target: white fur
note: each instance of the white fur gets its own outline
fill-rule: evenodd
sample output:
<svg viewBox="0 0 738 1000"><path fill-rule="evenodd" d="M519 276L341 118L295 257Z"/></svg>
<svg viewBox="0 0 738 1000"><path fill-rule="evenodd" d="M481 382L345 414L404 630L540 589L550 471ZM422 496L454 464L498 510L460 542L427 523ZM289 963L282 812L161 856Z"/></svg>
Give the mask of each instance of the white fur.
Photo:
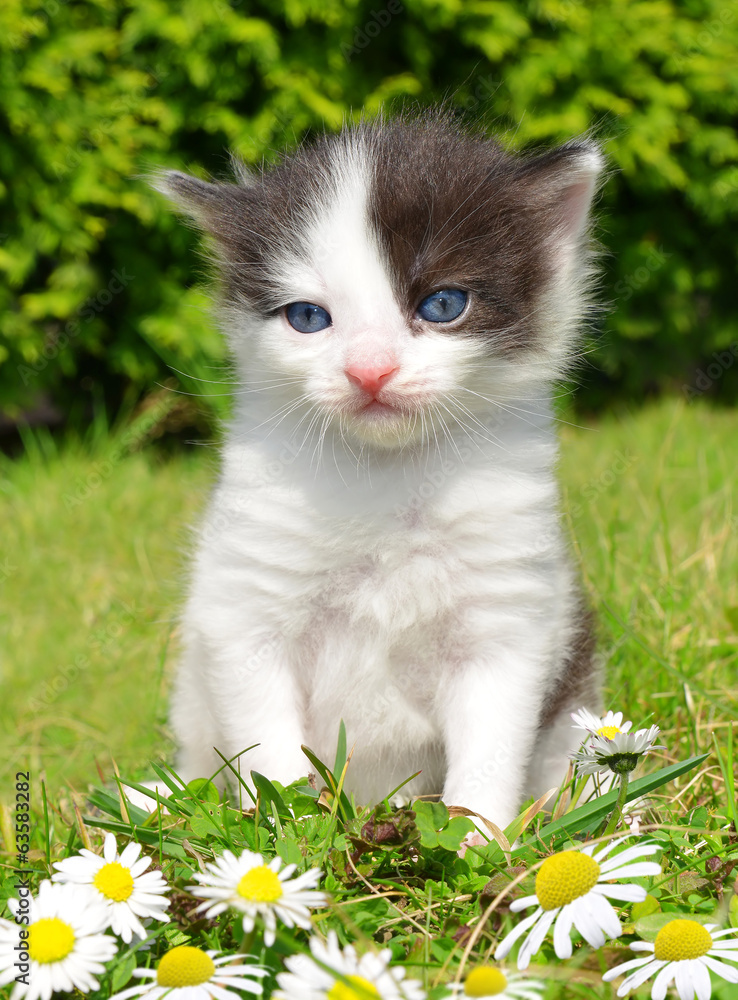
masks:
<svg viewBox="0 0 738 1000"><path fill-rule="evenodd" d="M393 296L386 265L366 229L368 170L359 140L347 149L338 182L328 184L304 237L315 250L310 267L286 254L280 276L286 303L303 299L321 305L332 315L333 327L310 335L299 334L279 315L265 321L247 309L231 311L228 322L242 382L223 456L223 468L201 534L183 626L185 651L177 679L172 719L181 747L179 766L185 780L214 773L222 764L213 747L229 758L258 743L239 760L244 778L252 768L287 783L309 770L302 742L330 763L341 718L355 747L347 784L363 804L382 797L418 769L412 793L442 792L447 804L463 805L504 826L514 817L522 797L558 784L566 770L565 752L577 738L561 725L544 736L546 761L538 757L537 725L545 691L562 670L571 641L577 593L559 522L554 466L557 451L548 398L552 369L544 354L524 360L492 360L479 342L432 329L412 336ZM392 358L400 369L379 395L404 411L363 414L361 392L343 374L348 365ZM570 256L540 313L550 317L568 288L571 296L550 360L567 348L571 317L578 313Z"/></svg>

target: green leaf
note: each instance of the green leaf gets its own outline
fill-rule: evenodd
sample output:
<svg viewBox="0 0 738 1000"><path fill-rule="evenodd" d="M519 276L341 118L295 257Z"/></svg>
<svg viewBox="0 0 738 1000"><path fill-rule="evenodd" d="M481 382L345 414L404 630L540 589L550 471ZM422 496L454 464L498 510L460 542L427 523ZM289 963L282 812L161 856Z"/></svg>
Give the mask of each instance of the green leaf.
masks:
<svg viewBox="0 0 738 1000"><path fill-rule="evenodd" d="M558 834L565 833L570 835L586 829L590 829L602 822L613 809L617 800L618 790L612 790L600 796L542 828L536 838L541 841L546 841ZM697 767L710 755L706 753L658 770L629 784L626 802L649 793Z"/></svg>
<svg viewBox="0 0 738 1000"><path fill-rule="evenodd" d="M439 846L439 840L438 833L449 824L449 814L445 805L441 803L418 800L413 805L416 826L420 833L421 844L425 847L432 848Z"/></svg>
<svg viewBox="0 0 738 1000"><path fill-rule="evenodd" d="M660 911L661 908L660 903L654 896L648 894L643 901L633 904L630 913L631 922L636 922L640 919L644 918Z"/></svg>
<svg viewBox="0 0 738 1000"><path fill-rule="evenodd" d="M215 829L213 821L204 815L197 813L189 819L189 826L195 836L206 840L214 835Z"/></svg>
<svg viewBox="0 0 738 1000"><path fill-rule="evenodd" d="M715 923L715 914L706 915L694 914L681 914L673 912L667 913L659 912L642 917L635 922L635 932L646 941L653 942L661 929L667 924L676 919L689 919L701 924Z"/></svg>
<svg viewBox="0 0 738 1000"><path fill-rule="evenodd" d="M301 864L303 860L302 854L298 846L294 841L285 839L278 839L275 843L275 849L278 856L287 864Z"/></svg>
<svg viewBox="0 0 738 1000"><path fill-rule="evenodd" d="M475 825L469 818L459 816L450 820L447 826L443 830L439 831L437 839L439 846L450 851L458 851L462 841L466 835L468 833L475 829Z"/></svg>
<svg viewBox="0 0 738 1000"><path fill-rule="evenodd" d="M201 800L215 804L220 804L220 792L213 782L205 778L200 778L192 781L187 784L187 789L191 792L193 796Z"/></svg>
<svg viewBox="0 0 738 1000"><path fill-rule="evenodd" d="M118 965L114 968L111 981L111 992L116 992L122 989L130 980L133 972L137 965L137 958L135 953L128 953Z"/></svg>
<svg viewBox="0 0 738 1000"><path fill-rule="evenodd" d="M319 791L308 786L296 786L296 791L305 796L317 800L320 796Z"/></svg>
<svg viewBox="0 0 738 1000"><path fill-rule="evenodd" d="M164 928L164 936L171 947L176 947L188 944L191 940L189 936L183 932L180 928L175 925L170 924Z"/></svg>
<svg viewBox="0 0 738 1000"><path fill-rule="evenodd" d="M738 895L734 895L731 897L728 909L728 918L730 926L736 928L738 927Z"/></svg>
<svg viewBox="0 0 738 1000"><path fill-rule="evenodd" d="M280 820L288 820L293 818L290 810L271 781L259 772L252 770L251 775L254 785L262 797L262 801L268 805Z"/></svg>

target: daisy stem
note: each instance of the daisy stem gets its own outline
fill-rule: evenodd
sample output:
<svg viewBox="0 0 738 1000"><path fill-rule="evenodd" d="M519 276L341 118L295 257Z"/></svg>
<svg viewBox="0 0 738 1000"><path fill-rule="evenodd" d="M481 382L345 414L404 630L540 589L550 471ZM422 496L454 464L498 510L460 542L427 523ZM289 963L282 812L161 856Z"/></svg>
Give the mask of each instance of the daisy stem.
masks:
<svg viewBox="0 0 738 1000"><path fill-rule="evenodd" d="M251 953L256 936L256 928L254 928L249 932L244 932L244 934L239 949L239 953L247 955L251 954Z"/></svg>
<svg viewBox="0 0 738 1000"><path fill-rule="evenodd" d="M623 810L626 803L629 779L629 772L620 772L620 787L617 801L614 809L605 831L605 835L609 835L615 831L622 816Z"/></svg>

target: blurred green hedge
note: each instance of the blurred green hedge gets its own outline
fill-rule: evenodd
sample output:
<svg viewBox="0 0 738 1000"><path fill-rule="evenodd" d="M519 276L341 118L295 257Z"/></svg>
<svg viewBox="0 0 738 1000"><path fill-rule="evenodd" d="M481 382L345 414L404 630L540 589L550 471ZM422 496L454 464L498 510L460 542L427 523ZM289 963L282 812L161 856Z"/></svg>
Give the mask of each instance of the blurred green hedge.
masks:
<svg viewBox="0 0 738 1000"><path fill-rule="evenodd" d="M164 164L223 175L229 148L254 164L318 129L339 127L345 115L409 99L423 104L445 99L521 148L560 141L591 128L603 139L613 170L600 202L600 238L605 247L603 296L611 305L582 375L579 399L588 408L666 388L692 395L708 391L733 401L738 393L738 315L735 308L736 240L732 225L738 206L738 142L733 127L738 109L738 13L732 0L541 0L519 4L497 0L109 0L2 0L0 21L0 406L13 417L44 397L68 412L90 386L102 386L111 409L131 390L144 391L176 369L217 380L224 348L208 317L205 270L194 250L197 239L138 178L151 167Z"/></svg>

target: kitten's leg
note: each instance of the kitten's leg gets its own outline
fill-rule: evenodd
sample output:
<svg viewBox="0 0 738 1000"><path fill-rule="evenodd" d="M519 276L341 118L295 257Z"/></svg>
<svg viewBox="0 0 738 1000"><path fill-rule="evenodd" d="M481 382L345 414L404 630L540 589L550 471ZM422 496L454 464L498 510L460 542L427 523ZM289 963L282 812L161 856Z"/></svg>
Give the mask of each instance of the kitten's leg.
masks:
<svg viewBox="0 0 738 1000"><path fill-rule="evenodd" d="M474 663L455 669L445 692L442 710L447 763L447 772L443 798L446 804L466 807L504 828L516 817L524 794L526 769L534 748L544 691L545 672L540 654L525 656L520 651L501 655L500 660Z"/></svg>
<svg viewBox="0 0 738 1000"><path fill-rule="evenodd" d="M596 715L600 715L602 694L602 669L595 652L596 640L592 613L583 607L576 618L570 649L562 670L543 702L536 747L531 759L525 786L525 796L533 795L537 798L548 790L561 784L568 770L570 752L578 748L586 734L573 725L571 714L585 707Z"/></svg>
<svg viewBox="0 0 738 1000"><path fill-rule="evenodd" d="M209 778L221 769L223 763L213 749L218 741L218 730L212 715L206 692L207 676L207 656L205 646L198 636L190 635L175 680L170 713L170 721L178 746L176 772L186 783L196 778ZM216 781L221 788L224 784L224 777L221 771Z"/></svg>
<svg viewBox="0 0 738 1000"><path fill-rule="evenodd" d="M180 670L173 706L172 720L180 745L180 763L183 778L188 781L194 777L209 776L224 765L214 746L229 760L255 744L259 744L232 763L248 782L250 770L256 770L277 781L286 784L307 773L309 765L300 748L304 741L302 713L296 685L280 641L272 636L245 643L206 643L201 640L189 648ZM232 777L231 769L223 769L221 781Z"/></svg>

